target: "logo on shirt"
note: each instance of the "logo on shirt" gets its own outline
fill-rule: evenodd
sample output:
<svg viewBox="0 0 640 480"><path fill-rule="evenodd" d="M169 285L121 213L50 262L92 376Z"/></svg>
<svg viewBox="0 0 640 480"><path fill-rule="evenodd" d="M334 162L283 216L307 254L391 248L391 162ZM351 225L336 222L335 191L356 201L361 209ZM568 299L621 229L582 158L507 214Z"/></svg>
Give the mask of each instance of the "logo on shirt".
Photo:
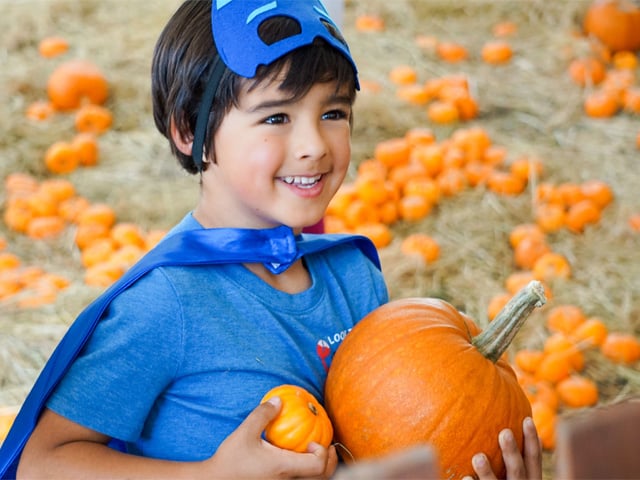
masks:
<svg viewBox="0 0 640 480"><path fill-rule="evenodd" d="M321 361L324 369L328 371L329 367L328 360L330 356L331 358L332 351L335 351L339 345L344 339L351 329L347 329L335 333L334 335L326 337L317 341L316 350L317 354Z"/></svg>

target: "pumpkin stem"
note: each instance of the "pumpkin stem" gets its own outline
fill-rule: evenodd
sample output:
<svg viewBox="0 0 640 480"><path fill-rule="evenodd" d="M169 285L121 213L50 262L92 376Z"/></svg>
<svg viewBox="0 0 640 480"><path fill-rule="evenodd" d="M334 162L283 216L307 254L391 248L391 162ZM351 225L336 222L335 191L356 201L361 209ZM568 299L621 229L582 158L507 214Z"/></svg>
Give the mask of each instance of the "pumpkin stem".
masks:
<svg viewBox="0 0 640 480"><path fill-rule="evenodd" d="M486 329L472 339L472 344L487 358L495 363L506 350L519 330L534 308L543 306L546 302L546 298L543 285L539 281L533 280L515 294L492 321Z"/></svg>

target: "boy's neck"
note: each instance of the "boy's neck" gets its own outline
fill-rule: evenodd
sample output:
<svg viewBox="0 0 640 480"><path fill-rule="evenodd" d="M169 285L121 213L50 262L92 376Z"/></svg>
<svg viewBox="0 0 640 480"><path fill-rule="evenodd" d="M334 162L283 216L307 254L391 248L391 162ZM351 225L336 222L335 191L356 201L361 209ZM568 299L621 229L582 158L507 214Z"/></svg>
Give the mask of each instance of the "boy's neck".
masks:
<svg viewBox="0 0 640 480"><path fill-rule="evenodd" d="M301 258L294 263L284 272L277 274L271 273L262 263L251 263L243 264L246 268L272 287L285 293L294 294L302 292L311 287L311 278Z"/></svg>
<svg viewBox="0 0 640 480"><path fill-rule="evenodd" d="M236 224L229 224L225 222L221 222L207 214L200 208L196 207L192 214L196 221L204 228L237 228L254 229L265 230L277 227L278 225L265 225L261 226ZM302 228L292 228L294 235L298 235L302 232Z"/></svg>

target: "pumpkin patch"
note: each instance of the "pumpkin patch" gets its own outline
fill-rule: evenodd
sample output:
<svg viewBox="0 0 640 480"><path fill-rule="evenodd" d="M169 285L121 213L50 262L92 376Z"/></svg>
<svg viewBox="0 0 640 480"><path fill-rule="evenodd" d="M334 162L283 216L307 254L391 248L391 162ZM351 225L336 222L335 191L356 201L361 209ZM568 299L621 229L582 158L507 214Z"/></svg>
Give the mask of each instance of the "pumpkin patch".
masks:
<svg viewBox="0 0 640 480"><path fill-rule="evenodd" d="M346 0L342 31L357 62L361 89L353 109L352 164L344 184L325 213L325 228L330 233L355 232L369 236L378 247L391 298L438 298L467 313L483 331L522 287L534 279L544 287L547 305L533 312L504 355L527 399L544 446L544 480L554 479L555 427L568 416L640 393L638 366L640 249L640 204L638 198L638 47L633 45L637 2L630 0L574 2L469 1L457 2ZM96 295L116 280L192 206L199 186L179 171L150 115L148 61L159 28L175 8L175 1L156 0L151 10L142 2L83 0L81 8L66 0L53 0L34 10L25 2L7 2L0 20L5 50L0 86L8 101L0 103L0 154L0 352L0 407L20 405L33 378L68 324ZM49 147L65 154L45 160ZM54 98L46 90L56 79ZM569 306L560 317L554 307Z"/></svg>

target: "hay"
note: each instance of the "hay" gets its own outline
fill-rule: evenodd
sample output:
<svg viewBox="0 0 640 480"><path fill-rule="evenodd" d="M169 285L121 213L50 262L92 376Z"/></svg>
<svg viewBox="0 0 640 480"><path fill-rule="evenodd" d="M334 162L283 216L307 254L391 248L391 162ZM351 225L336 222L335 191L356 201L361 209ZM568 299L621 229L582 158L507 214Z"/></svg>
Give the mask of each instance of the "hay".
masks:
<svg viewBox="0 0 640 480"><path fill-rule="evenodd" d="M603 121L587 119L581 112L582 92L572 84L565 72L570 59L589 50L588 41L572 35L587 1L549 2L542 0L470 0L455 2L444 0L347 0L344 31L360 69L361 79L378 81L385 89L376 95L364 91L358 98L353 143L353 167L370 156L377 141L401 135L415 125L431 126L439 139L445 139L456 127L428 125L424 109L406 106L396 99L386 74L392 66L403 63L415 64L422 80L450 73L466 73L482 111L475 123L486 129L495 143L506 146L511 156L530 155L545 160L545 181L576 182L597 178L611 183L617 201L607 209L601 224L579 236L561 232L550 237L554 249L570 258L575 278L553 284L554 302L579 304L587 314L601 317L611 329L640 334L640 239L628 230L625 219L633 212L640 212L638 153L633 144L638 130L637 119L625 114ZM71 50L65 57L91 58L107 72L114 90L108 105L114 111L115 127L101 138L102 163L98 168L78 170L69 176L81 194L93 201L105 201L114 206L120 219L135 221L147 228L167 228L194 205L198 180L181 173L151 121L149 91L149 60L155 39L166 19L180 2L176 0L133 1L13 0L3 2L0 84L0 179L17 170L45 177L41 157L49 143L71 136L72 118L62 115L40 125L25 120L23 111L30 102L43 98L46 77L60 59L44 60L37 56L37 41L48 34L61 34L71 42ZM433 296L443 297L485 324L487 303L513 269L506 235L514 225L532 220L531 190L517 198L500 198L478 188L442 202L431 216L418 224L396 224L397 239L380 253L392 297ZM57 241L35 243L11 232L1 223L0 232L9 242L10 249L28 262L71 275L75 283L54 306L24 312L11 305L0 305L0 404L20 402L60 335L85 304L100 292L81 285L82 274L70 232ZM614 366L593 353L587 372L600 384L603 404L640 392L640 378L636 369ZM514 20L520 29L511 40L516 52L511 64L493 68L479 61L479 47L490 35L491 27L500 20ZM442 258L433 265L416 264L399 254L399 235L418 231L429 232L442 244ZM460 42L470 49L473 59L456 66L438 61L432 52L418 48L413 41L417 33ZM514 343L539 348L544 337L543 312L536 312ZM389 27L384 34L360 33L352 27L356 14L380 12Z"/></svg>

